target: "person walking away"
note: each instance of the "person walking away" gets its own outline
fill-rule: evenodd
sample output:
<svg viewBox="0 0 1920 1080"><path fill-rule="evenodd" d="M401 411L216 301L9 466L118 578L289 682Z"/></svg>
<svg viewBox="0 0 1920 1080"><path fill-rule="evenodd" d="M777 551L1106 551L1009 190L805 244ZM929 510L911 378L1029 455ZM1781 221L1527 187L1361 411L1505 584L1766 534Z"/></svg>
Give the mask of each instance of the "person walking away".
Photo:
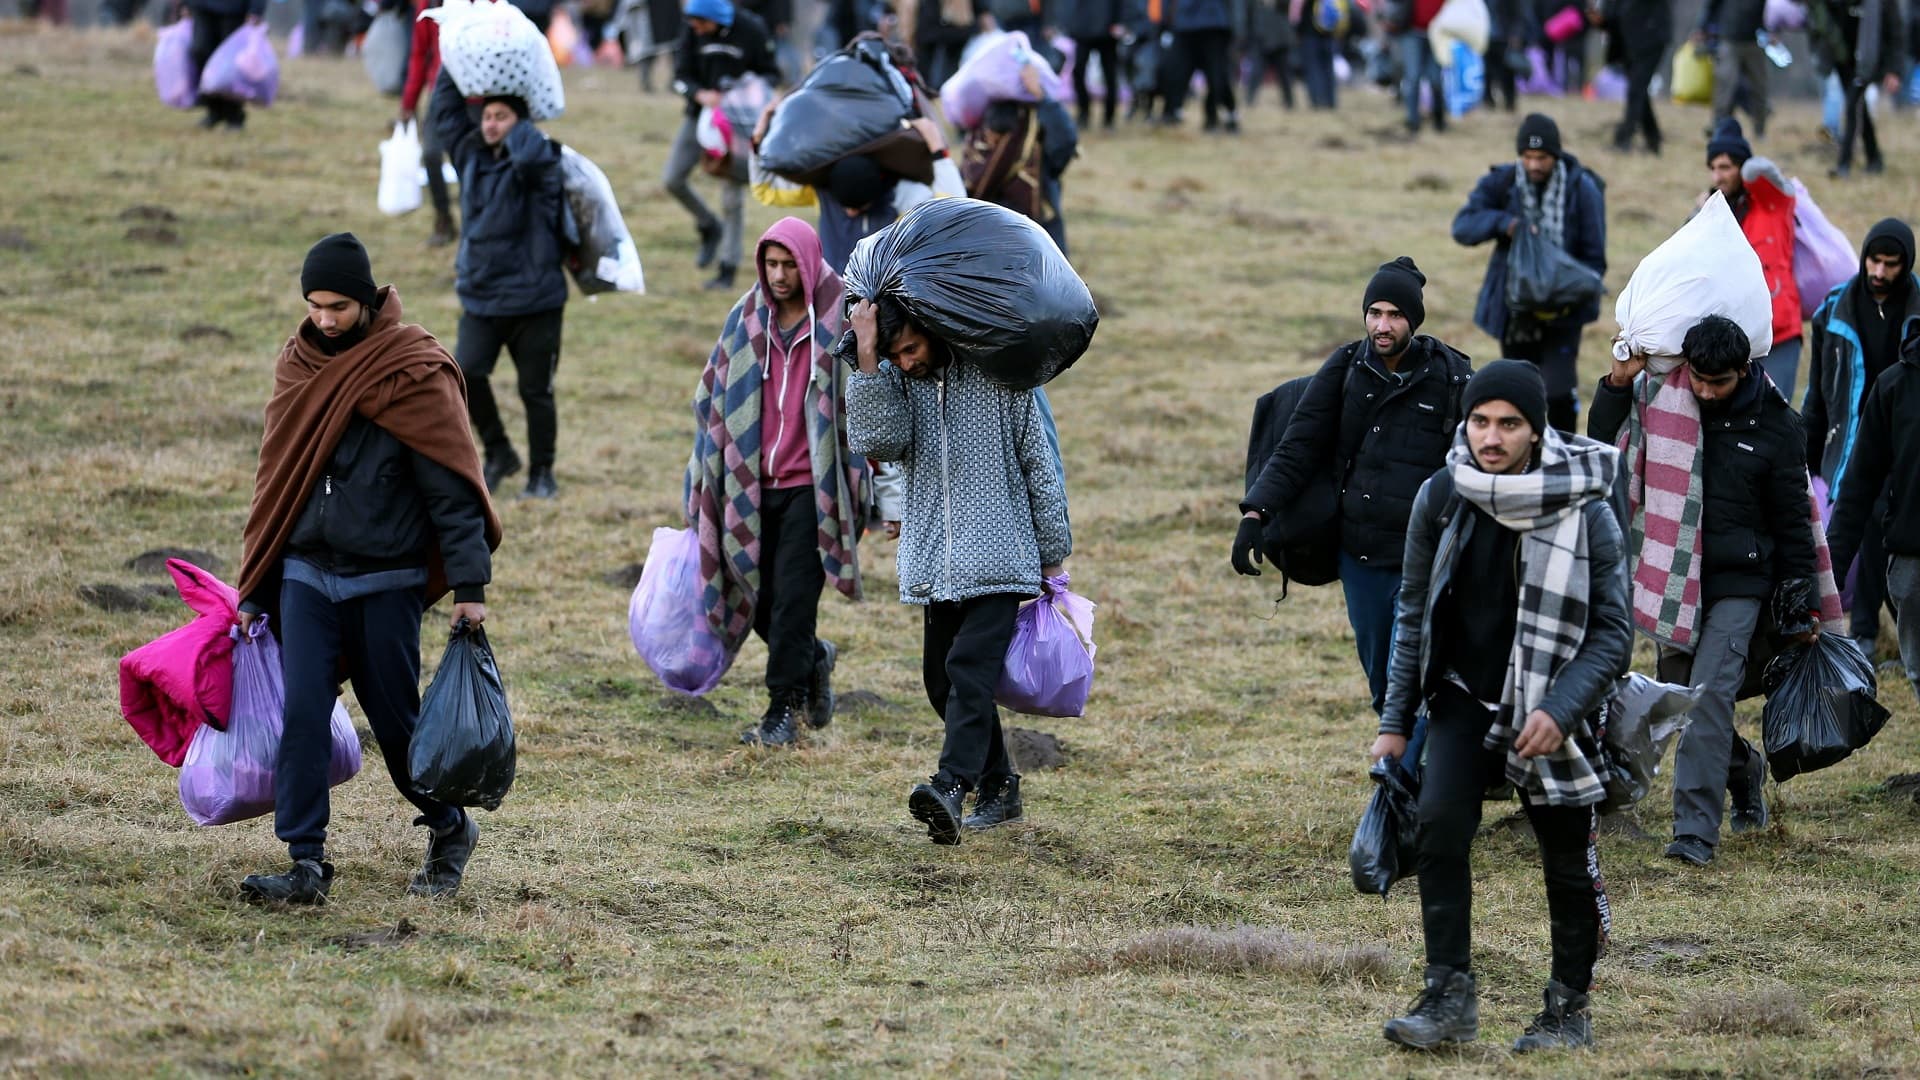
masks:
<svg viewBox="0 0 1920 1080"><path fill-rule="evenodd" d="M442 0L420 0L414 12L408 67L402 93L399 120L404 123L417 121L419 100L422 92L435 84L440 66L437 20L419 18L420 13L439 5ZM428 240L429 247L441 247L454 241L459 236L451 212L450 196L443 171L446 157L434 124L419 125L422 153L421 163L424 170L435 215L433 228Z"/></svg>
<svg viewBox="0 0 1920 1080"><path fill-rule="evenodd" d="M1464 392L1466 412L1444 467L1423 484L1410 515L1387 702L1370 756L1405 758L1416 713L1424 703L1430 717L1418 802L1417 866L1426 965L1423 990L1407 1014L1386 1022L1385 1038L1416 1050L1473 1041L1478 1035L1477 981L1471 964L1472 848L1487 791L1509 783L1516 787L1539 848L1546 885L1552 957L1542 1009L1512 1046L1515 1053L1584 1047L1592 1043L1589 993L1596 959L1609 930L1610 908L1598 865L1596 806L1603 798L1592 719L1631 660L1632 635L1622 534L1608 499L1619 464L1616 449L1548 427L1546 388L1532 365L1502 358L1477 371Z"/></svg>
<svg viewBox="0 0 1920 1080"><path fill-rule="evenodd" d="M1517 106L1518 79L1532 70L1528 64L1522 71L1516 63L1525 59L1525 30L1529 22L1528 7L1522 0L1488 0L1489 26L1488 47L1483 58L1485 77L1485 103L1491 109L1499 101L1508 113L1516 112Z"/></svg>
<svg viewBox="0 0 1920 1080"><path fill-rule="evenodd" d="M858 363L847 387L849 443L854 453L903 464L907 494L897 560L901 601L924 609L923 676L930 702L946 727L937 772L909 792L908 810L937 844L958 844L962 828L984 829L1024 816L1019 779L1006 748L995 694L1021 602L1041 593L1042 579L1060 575L1073 547L1065 488L1047 445L1032 391L1008 389L990 380L976 365L954 363L948 347L884 298L879 304L863 300L850 311ZM963 815L963 801L968 791L976 792L973 813ZM954 476L969 478L962 487L951 484Z"/></svg>
<svg viewBox="0 0 1920 1080"><path fill-rule="evenodd" d="M197 82L208 61L224 41L244 25L257 25L264 20L268 0L185 0L185 6L193 21L189 52ZM198 102L206 111L198 125L205 130L222 126L235 131L244 129L246 118L245 103L232 98L217 96L202 96Z"/></svg>
<svg viewBox="0 0 1920 1080"><path fill-rule="evenodd" d="M1396 13L1405 22L1397 22L1394 15L1389 16L1388 30L1394 35L1402 67L1401 97L1405 113L1405 127L1409 137L1417 136L1421 128L1420 105L1420 89L1423 82L1429 87L1432 125L1435 132L1445 132L1447 124L1447 106L1443 74L1427 33L1428 27L1443 5L1444 0L1404 0Z"/></svg>
<svg viewBox="0 0 1920 1080"><path fill-rule="evenodd" d="M1072 79L1077 107L1077 122L1080 129L1090 128L1092 119L1088 73L1096 56L1100 64L1103 98L1102 124L1105 130L1112 130L1118 105L1122 71L1119 54L1120 41L1126 36L1126 0L1065 0L1060 27L1074 41L1075 51Z"/></svg>
<svg viewBox="0 0 1920 1080"><path fill-rule="evenodd" d="M1699 867L1711 862L1718 847L1725 804L1731 791L1734 834L1753 832L1767 825L1764 756L1734 729L1733 711L1755 634L1781 586L1817 583L1803 432L1798 418L1757 363L1749 361L1750 341L1738 325L1723 316L1707 316L1683 338L1684 373L1656 379L1643 356L1614 361L1598 388L1590 419L1590 435L1604 442L1621 441L1628 465L1651 495L1673 494L1683 506L1671 522L1663 515L1643 525L1635 508L1634 535L1674 535L1675 543L1645 544L1635 555L1630 579L1650 596L1653 612L1636 605L1637 626L1660 646L1660 680L1702 689L1675 756L1673 837L1666 856ZM1653 497L1638 500L1653 519Z"/></svg>
<svg viewBox="0 0 1920 1080"><path fill-rule="evenodd" d="M1845 95L1836 162L1829 175L1841 179L1851 175L1855 140L1861 140L1865 154L1864 171L1872 176L1884 172L1884 163L1871 111L1864 100L1869 86L1881 85L1887 100L1895 100L1906 65L1906 32L1899 0L1809 0L1807 7L1809 38L1839 81Z"/></svg>
<svg viewBox="0 0 1920 1080"><path fill-rule="evenodd" d="M554 474L557 422L555 387L568 285L562 268L565 251L578 242L564 204L559 147L527 119L527 102L514 96L485 98L476 121L448 72L442 68L430 107L437 135L454 160L460 179L462 231L456 262L455 290L462 305L456 353L467 383L469 417L485 449L485 482L490 493L523 467L499 415L489 378L504 345L514 363L528 427L528 477L522 498L553 498L558 490Z"/></svg>
<svg viewBox="0 0 1920 1080"><path fill-rule="evenodd" d="M1584 327L1600 318L1599 296L1571 310L1511 310L1507 298L1510 248L1518 231L1525 228L1603 277L1607 268L1604 183L1562 147L1560 132L1553 118L1536 112L1523 119L1516 137L1518 162L1493 166L1480 180L1452 223L1453 240L1465 246L1494 243L1475 313L1475 324L1500 343L1503 357L1526 360L1540 367L1547 388L1549 423L1564 435L1577 434L1578 400L1577 357Z"/></svg>
<svg viewBox="0 0 1920 1080"><path fill-rule="evenodd" d="M1619 45L1627 88L1623 117L1614 134L1613 149L1630 153L1636 135L1640 136L1649 152L1658 155L1663 147L1663 135L1653 107L1651 82L1663 68L1671 45L1673 21L1672 0L1615 0L1607 10L1609 40Z"/></svg>
<svg viewBox="0 0 1920 1080"><path fill-rule="evenodd" d="M919 64L926 74L927 85L937 90L958 70L964 49L979 24L979 17L972 0L918 0L919 13L915 28L915 50Z"/></svg>
<svg viewBox="0 0 1920 1080"><path fill-rule="evenodd" d="M1285 109L1292 111L1295 106L1291 56L1296 36L1289 18L1287 0L1246 0L1249 10L1249 25L1247 37L1249 60L1245 96L1249 109L1253 106L1259 89L1269 72L1273 74Z"/></svg>
<svg viewBox="0 0 1920 1080"><path fill-rule="evenodd" d="M336 233L321 239L306 255L300 279L308 313L276 361L251 507L244 527L239 620L243 634L262 616L280 640L285 694L284 724L274 769L275 835L288 846L293 865L285 873L249 875L240 885L243 896L256 903L323 904L335 877L324 848L330 819L331 716L342 677L350 681L399 794L420 810L413 823L431 829L425 862L408 887L409 894L440 897L458 890L480 830L470 814L413 788L409 766L410 741L418 719L421 614L450 589L454 596L450 625L486 622L485 590L502 530L485 490L478 457L463 428L463 378L452 356L421 326L405 323L397 289L376 286L366 250L351 233Z"/></svg>
<svg viewBox="0 0 1920 1080"><path fill-rule="evenodd" d="M1721 122L1707 146L1706 158L1712 186L1701 202L1715 189L1722 192L1760 261L1773 303L1772 351L1762 362L1774 384L1790 404L1794 399L1802 350L1803 306L1793 269L1793 241L1796 196L1781 171L1770 159L1754 156L1737 120L1730 118Z"/></svg>
<svg viewBox="0 0 1920 1080"><path fill-rule="evenodd" d="M709 622L735 647L752 630L766 643L768 706L758 725L742 733L741 742L767 746L793 746L803 726L823 727L833 719L836 646L816 635L819 601L828 582L850 599L859 600L861 583L856 548L868 499L867 463L846 449L845 371L830 355L841 328L842 282L821 258L817 234L804 221L787 216L770 227L756 245L756 283L730 310L692 401L697 435L687 474L687 517L699 534Z"/></svg>
<svg viewBox="0 0 1920 1080"><path fill-rule="evenodd" d="M1163 0L1170 11L1169 21L1174 37L1174 59L1166 92L1167 102L1161 123L1176 127L1182 122L1182 109L1195 72L1202 73L1206 86L1203 131L1222 131L1222 113L1225 133L1238 134L1239 123L1231 70L1232 23L1229 0Z"/></svg>
<svg viewBox="0 0 1920 1080"><path fill-rule="evenodd" d="M698 118L702 108L719 108L725 90L744 74L759 74L776 86L782 81L774 45L762 20L750 12L737 10L731 0L687 0L684 23L675 51L675 89L685 97L684 116L672 143L662 181L667 190L694 218L699 241L696 263L701 270L718 263L714 278L705 284L712 290L731 289L742 254L746 177L738 175L722 179L722 218L716 216L688 182L705 154L698 141Z"/></svg>
<svg viewBox="0 0 1920 1080"><path fill-rule="evenodd" d="M1295 30L1301 54L1302 72L1310 107L1316 110L1334 110L1337 106L1338 81L1335 74L1334 60L1341 53L1353 16L1348 0L1289 0L1289 20Z"/></svg>
<svg viewBox="0 0 1920 1080"><path fill-rule="evenodd" d="M967 133L960 170L970 197L993 202L1032 218L1045 229L1064 255L1069 252L1062 203L1061 176L1078 152L1078 131L1062 104L1037 93L1038 104L1002 100L989 105L977 130ZM1022 75L1035 82L1030 66Z"/></svg>
<svg viewBox="0 0 1920 1080"><path fill-rule="evenodd" d="M1718 42L1714 65L1713 121L1708 133L1716 138L1720 126L1732 118L1744 87L1744 100L1754 126L1754 138L1763 138L1771 111L1769 103L1770 63L1758 38L1763 28L1765 0L1706 0L1701 11L1700 22L1688 41L1697 47L1716 37Z"/></svg>

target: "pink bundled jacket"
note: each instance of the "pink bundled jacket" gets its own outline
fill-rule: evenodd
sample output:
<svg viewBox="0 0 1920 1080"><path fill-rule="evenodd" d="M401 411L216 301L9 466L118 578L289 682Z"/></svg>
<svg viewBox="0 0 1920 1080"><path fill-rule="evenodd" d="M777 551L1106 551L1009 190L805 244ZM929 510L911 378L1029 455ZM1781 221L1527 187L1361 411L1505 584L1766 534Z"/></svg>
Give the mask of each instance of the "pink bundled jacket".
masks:
<svg viewBox="0 0 1920 1080"><path fill-rule="evenodd" d="M237 622L238 598L235 589L208 572L183 560L173 559L166 563L183 599L200 617L125 655L120 662L121 706L126 720L163 761L178 768L184 758L191 738L204 721L224 731L232 704L232 628Z"/></svg>

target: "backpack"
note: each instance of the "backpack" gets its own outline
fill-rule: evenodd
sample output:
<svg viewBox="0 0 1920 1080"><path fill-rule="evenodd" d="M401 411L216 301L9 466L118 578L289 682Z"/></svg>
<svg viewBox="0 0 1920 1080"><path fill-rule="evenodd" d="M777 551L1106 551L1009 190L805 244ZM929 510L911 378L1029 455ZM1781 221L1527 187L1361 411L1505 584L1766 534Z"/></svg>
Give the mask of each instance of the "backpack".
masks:
<svg viewBox="0 0 1920 1080"><path fill-rule="evenodd" d="M1023 119L1013 131L1006 133L997 145L993 144L984 123L968 134L958 165L968 196L999 204L1044 225L1055 214L1044 193L1044 149L1041 126L1033 108L1029 106L1022 109Z"/></svg>

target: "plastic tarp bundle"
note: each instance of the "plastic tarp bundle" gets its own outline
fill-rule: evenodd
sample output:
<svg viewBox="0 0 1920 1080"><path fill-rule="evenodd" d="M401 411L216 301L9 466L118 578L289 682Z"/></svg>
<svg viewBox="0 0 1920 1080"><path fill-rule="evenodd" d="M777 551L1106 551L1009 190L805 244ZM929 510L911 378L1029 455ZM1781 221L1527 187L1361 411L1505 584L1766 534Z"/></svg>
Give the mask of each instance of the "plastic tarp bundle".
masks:
<svg viewBox="0 0 1920 1080"><path fill-rule="evenodd" d="M409 748L409 770L414 787L432 798L452 805L497 809L513 784L516 768L516 738L499 670L483 630L462 620L453 633L434 677L421 701L420 714Z"/></svg>
<svg viewBox="0 0 1920 1080"><path fill-rule="evenodd" d="M384 10L374 17L363 38L361 52L363 65L377 91L383 95L398 96L404 88L410 56L410 27L396 11Z"/></svg>
<svg viewBox="0 0 1920 1080"><path fill-rule="evenodd" d="M997 205L972 199L934 199L856 246L844 277L848 305L860 299L896 302L914 322L944 343L956 361L976 364L992 379L1014 390L1041 386L1072 365L1089 347L1100 318L1089 290L1045 231L1028 217Z"/></svg>
<svg viewBox="0 0 1920 1080"><path fill-rule="evenodd" d="M1717 191L1688 223L1641 261L1615 302L1615 317L1620 329L1613 342L1613 355L1622 361L1634 356L1680 357L1685 333L1708 315L1723 315L1739 325L1748 336L1753 360L1769 355L1772 347L1772 299L1760 262L1721 193Z"/></svg>
<svg viewBox="0 0 1920 1080"><path fill-rule="evenodd" d="M397 216L412 212L422 206L421 179L421 147L414 121L406 120L395 123L392 134L379 144L381 167L377 192L377 207L384 215Z"/></svg>
<svg viewBox="0 0 1920 1080"><path fill-rule="evenodd" d="M1357 827L1350 846L1349 863L1354 888L1362 894L1386 897L1392 885L1417 870L1417 844L1419 779L1395 758L1385 757L1375 762L1369 773L1377 786Z"/></svg>
<svg viewBox="0 0 1920 1080"><path fill-rule="evenodd" d="M196 825L207 826L227 824L271 813L274 808L274 772L284 724L285 695L279 646L261 615L242 639L237 627L232 633L237 642L233 657L233 705L226 731L204 724L193 737L181 767L178 786L182 806ZM343 703L336 698L330 720L329 786L338 786L355 776L363 764L360 741Z"/></svg>
<svg viewBox="0 0 1920 1080"><path fill-rule="evenodd" d="M1506 285L1506 300L1510 310L1524 312L1553 312L1577 307L1597 299L1604 290L1603 277L1558 246L1551 243L1532 229L1524 227L1517 229L1508 254Z"/></svg>
<svg viewBox="0 0 1920 1080"><path fill-rule="evenodd" d="M766 170L802 185L821 186L832 164L855 153L872 155L888 172L924 183L932 181L932 159L925 142L903 122L917 113L913 91L880 42L867 39L821 61L777 107L759 147L759 165Z"/></svg>
<svg viewBox="0 0 1920 1080"><path fill-rule="evenodd" d="M277 94L279 75L278 61L273 50L265 23L244 25L226 38L207 61L201 75L200 93L205 96L232 98L264 107L271 105Z"/></svg>
<svg viewBox="0 0 1920 1080"><path fill-rule="evenodd" d="M1601 811L1614 813L1644 799L1651 792L1665 754L1690 721L1690 712L1701 691L1659 681L1636 672L1618 679L1605 707L1602 742L1606 757L1602 777L1608 795Z"/></svg>
<svg viewBox="0 0 1920 1080"><path fill-rule="evenodd" d="M695 529L656 528L639 582L629 604L629 631L635 650L668 688L691 695L704 695L718 684L734 659L722 639L711 627L703 600L705 587L701 573L699 543Z"/></svg>
<svg viewBox="0 0 1920 1080"><path fill-rule="evenodd" d="M971 130L979 125L989 105L997 101L1035 102L1039 100L1024 85L1022 74L1029 66L1035 70L1043 93L1057 100L1064 100L1070 92L1064 80L1041 54L1037 52L1024 32L1004 33L975 52L941 88L940 102L948 120L963 130Z"/></svg>
<svg viewBox="0 0 1920 1080"><path fill-rule="evenodd" d="M1869 743L1887 721L1890 712L1877 699L1877 684L1872 662L1852 639L1824 632L1811 643L1788 647L1768 664L1763 684L1767 697L1762 716L1762 731L1766 757L1775 781L1831 766Z"/></svg>
<svg viewBox="0 0 1920 1080"><path fill-rule="evenodd" d="M579 233L580 245L567 256L568 268L582 292L590 295L605 292L645 293L644 273L638 252L618 206L611 183L599 167L571 147L562 146L561 167L563 189Z"/></svg>
<svg viewBox="0 0 1920 1080"><path fill-rule="evenodd" d="M1795 203L1793 272L1805 312L1812 313L1832 289L1852 279L1860 271L1861 257L1845 234L1827 218L1798 177L1791 180Z"/></svg>
<svg viewBox="0 0 1920 1080"><path fill-rule="evenodd" d="M1070 591L1070 574L1044 579L1042 596L1022 604L1016 616L1015 627L995 695L996 703L1014 711L1034 715L1058 717L1083 717L1092 682L1096 647L1093 639L1094 603Z"/></svg>
<svg viewBox="0 0 1920 1080"><path fill-rule="evenodd" d="M527 16L510 3L487 0L445 0L440 6L423 10L419 17L439 21L441 61L460 92L469 98L502 95L520 96L528 103L530 119L542 121L558 117L565 109L564 87L549 42Z"/></svg>
<svg viewBox="0 0 1920 1080"><path fill-rule="evenodd" d="M1444 67L1450 67L1455 61L1454 43L1464 44L1475 55L1484 54L1487 48L1490 26L1490 13L1484 0L1447 0L1428 26L1428 35L1435 58Z"/></svg>
<svg viewBox="0 0 1920 1080"><path fill-rule="evenodd" d="M191 57L192 21L190 16L182 18L159 32L156 39L153 64L156 89L162 104L177 109L189 109L195 105L198 95L198 81Z"/></svg>

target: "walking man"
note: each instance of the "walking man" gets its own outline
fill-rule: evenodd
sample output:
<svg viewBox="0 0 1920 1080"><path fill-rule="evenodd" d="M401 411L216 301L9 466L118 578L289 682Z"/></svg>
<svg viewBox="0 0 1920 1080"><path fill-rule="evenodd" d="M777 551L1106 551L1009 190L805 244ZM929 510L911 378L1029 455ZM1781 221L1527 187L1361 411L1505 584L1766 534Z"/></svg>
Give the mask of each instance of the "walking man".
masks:
<svg viewBox="0 0 1920 1080"><path fill-rule="evenodd" d="M1772 349L1761 363L1789 405L1793 401L1802 351L1803 305L1793 270L1793 242L1796 196L1784 175L1772 160L1755 156L1736 119L1723 120L1707 144L1706 158L1712 188L1722 192L1760 262L1773 304Z"/></svg>
<svg viewBox="0 0 1920 1080"><path fill-rule="evenodd" d="M1765 0L1706 0L1701 12L1700 21L1689 42L1697 46L1712 38L1717 38L1718 48L1714 62L1713 123L1715 128L1733 118L1736 102L1743 100L1752 119L1755 138L1763 138L1770 114L1769 99L1770 62L1758 38L1764 27Z"/></svg>
<svg viewBox="0 0 1920 1080"><path fill-rule="evenodd" d="M1880 84L1888 100L1896 96L1908 59L1908 38L1899 0L1813 0L1807 6L1809 36L1840 83L1844 93L1843 114L1836 163L1829 175L1842 179L1851 175L1856 136L1863 144L1866 174L1879 174L1885 169L1872 114L1865 101L1867 89Z"/></svg>
<svg viewBox="0 0 1920 1080"><path fill-rule="evenodd" d="M698 119L702 108L719 108L725 90L744 74L758 73L774 86L782 83L775 45L762 20L751 12L737 10L732 0L687 0L684 24L675 53L675 89L685 97L682 123L675 135L663 175L664 187L694 218L699 239L697 265L703 269L718 263L715 277L706 284L709 289L730 289L742 255L746 182L743 163L737 163L734 175L722 180L722 218L717 218L689 183L704 154L698 140Z"/></svg>
<svg viewBox="0 0 1920 1080"><path fill-rule="evenodd" d="M1622 121L1614 131L1613 148L1622 152L1630 152L1636 134L1642 137L1649 152L1658 155L1662 149L1664 138L1653 107L1651 84L1665 62L1673 36L1672 0L1619 0L1609 11L1608 32L1618 43L1624 58L1627 93Z"/></svg>

